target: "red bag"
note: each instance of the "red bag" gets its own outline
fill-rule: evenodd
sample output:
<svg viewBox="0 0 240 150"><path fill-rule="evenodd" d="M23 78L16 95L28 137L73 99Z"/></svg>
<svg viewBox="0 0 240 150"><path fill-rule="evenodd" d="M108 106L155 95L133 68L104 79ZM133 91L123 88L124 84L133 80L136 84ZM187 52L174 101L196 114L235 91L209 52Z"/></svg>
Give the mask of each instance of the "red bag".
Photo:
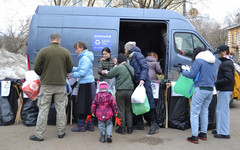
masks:
<svg viewBox="0 0 240 150"><path fill-rule="evenodd" d="M32 100L36 100L35 99L38 94L40 90L40 81L41 80L37 79L32 81L27 81L23 83L22 89L25 94Z"/></svg>

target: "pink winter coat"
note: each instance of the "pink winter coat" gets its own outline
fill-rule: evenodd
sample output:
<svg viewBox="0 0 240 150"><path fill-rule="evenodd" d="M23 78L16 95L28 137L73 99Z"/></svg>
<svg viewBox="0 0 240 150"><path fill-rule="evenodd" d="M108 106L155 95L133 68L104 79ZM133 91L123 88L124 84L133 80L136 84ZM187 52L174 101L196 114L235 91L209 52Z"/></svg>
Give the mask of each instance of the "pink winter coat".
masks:
<svg viewBox="0 0 240 150"><path fill-rule="evenodd" d="M117 105L115 101L113 96L108 92L98 92L95 97L92 103L91 110L92 114L93 114L101 121L105 121L111 119L113 116L114 115L118 113L118 110Z"/></svg>

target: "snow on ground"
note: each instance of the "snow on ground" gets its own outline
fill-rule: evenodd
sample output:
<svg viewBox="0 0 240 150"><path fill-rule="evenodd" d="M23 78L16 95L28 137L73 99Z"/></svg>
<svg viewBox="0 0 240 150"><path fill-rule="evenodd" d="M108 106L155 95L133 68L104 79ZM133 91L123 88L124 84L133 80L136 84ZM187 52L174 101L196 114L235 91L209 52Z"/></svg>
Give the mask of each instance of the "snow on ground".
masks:
<svg viewBox="0 0 240 150"><path fill-rule="evenodd" d="M8 51L4 49L0 49L0 79L8 78L23 79L24 77L26 65L26 57L22 55L14 53L8 52Z"/></svg>

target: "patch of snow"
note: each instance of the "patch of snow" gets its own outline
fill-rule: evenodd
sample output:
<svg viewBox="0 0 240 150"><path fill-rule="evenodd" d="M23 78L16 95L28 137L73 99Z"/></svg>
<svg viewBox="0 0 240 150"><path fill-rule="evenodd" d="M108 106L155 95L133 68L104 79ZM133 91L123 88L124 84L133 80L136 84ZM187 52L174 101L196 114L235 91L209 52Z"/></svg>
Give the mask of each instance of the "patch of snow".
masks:
<svg viewBox="0 0 240 150"><path fill-rule="evenodd" d="M0 49L0 78L1 80L5 78L23 79L24 79L24 75L26 70L26 57L20 54L12 53L4 49Z"/></svg>

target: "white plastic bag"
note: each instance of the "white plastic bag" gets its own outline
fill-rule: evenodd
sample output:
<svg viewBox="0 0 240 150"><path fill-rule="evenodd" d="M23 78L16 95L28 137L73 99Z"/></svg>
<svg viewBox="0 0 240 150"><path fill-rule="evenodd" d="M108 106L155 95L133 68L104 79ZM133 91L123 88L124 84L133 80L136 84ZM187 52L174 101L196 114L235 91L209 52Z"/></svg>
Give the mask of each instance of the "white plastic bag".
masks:
<svg viewBox="0 0 240 150"><path fill-rule="evenodd" d="M139 84L134 91L131 97L131 103L144 103L146 96L146 90L143 84Z"/></svg>

